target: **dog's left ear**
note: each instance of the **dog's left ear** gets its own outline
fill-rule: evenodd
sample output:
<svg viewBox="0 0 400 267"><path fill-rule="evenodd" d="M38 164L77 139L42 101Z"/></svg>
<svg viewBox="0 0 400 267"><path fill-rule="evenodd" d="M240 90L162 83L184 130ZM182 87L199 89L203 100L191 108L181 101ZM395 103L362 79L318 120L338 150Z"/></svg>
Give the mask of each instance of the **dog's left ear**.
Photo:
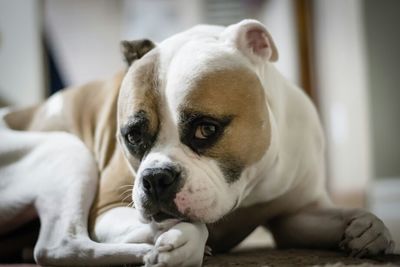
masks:
<svg viewBox="0 0 400 267"><path fill-rule="evenodd" d="M226 28L223 34L227 39L231 41L234 46L250 59L253 63L257 63L263 61L276 62L278 59L278 52L274 42L270 34L267 30L263 24L256 20L247 19L235 24L230 26Z"/></svg>
<svg viewBox="0 0 400 267"><path fill-rule="evenodd" d="M121 41L121 51L128 66L130 66L135 60L139 59L144 56L144 55L155 47L155 44L151 41L147 39L140 39L142 40L125 41L127 40Z"/></svg>

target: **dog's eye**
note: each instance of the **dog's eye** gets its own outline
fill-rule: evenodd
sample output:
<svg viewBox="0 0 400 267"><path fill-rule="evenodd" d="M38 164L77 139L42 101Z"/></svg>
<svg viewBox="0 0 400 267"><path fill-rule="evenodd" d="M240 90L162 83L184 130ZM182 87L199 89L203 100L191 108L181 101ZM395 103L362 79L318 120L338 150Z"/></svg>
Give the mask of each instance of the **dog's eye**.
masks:
<svg viewBox="0 0 400 267"><path fill-rule="evenodd" d="M213 124L207 123L208 124L204 124L198 125L195 131L194 137L198 139L204 140L210 138L216 134L217 132L217 126Z"/></svg>
<svg viewBox="0 0 400 267"><path fill-rule="evenodd" d="M213 117L196 113L184 113L181 119L180 138L181 142L185 144L191 148L195 152L199 154L204 153L208 149L215 145L218 141L223 135L226 128L229 124L233 118L233 116Z"/></svg>
<svg viewBox="0 0 400 267"><path fill-rule="evenodd" d="M198 119L192 123L191 132L189 142L191 148L198 152L200 152L214 145L222 134L224 129L224 124L215 119L208 117L203 117Z"/></svg>
<svg viewBox="0 0 400 267"><path fill-rule="evenodd" d="M151 132L149 128L150 123L146 112L141 110L137 112L134 116L129 117L129 119L120 129L120 135L122 138L124 144L131 154L135 157L141 159L145 154L152 146L156 138L156 134Z"/></svg>
<svg viewBox="0 0 400 267"><path fill-rule="evenodd" d="M135 130L133 130L127 134L126 133L126 137L125 137L128 142L133 145L134 144L136 144L140 142L141 140L142 135L141 131Z"/></svg>
<svg viewBox="0 0 400 267"><path fill-rule="evenodd" d="M148 131L146 126L140 125L131 125L127 131L124 136L126 146L133 155L139 158L142 158L145 153L151 146L154 141L155 137L155 136L150 135Z"/></svg>

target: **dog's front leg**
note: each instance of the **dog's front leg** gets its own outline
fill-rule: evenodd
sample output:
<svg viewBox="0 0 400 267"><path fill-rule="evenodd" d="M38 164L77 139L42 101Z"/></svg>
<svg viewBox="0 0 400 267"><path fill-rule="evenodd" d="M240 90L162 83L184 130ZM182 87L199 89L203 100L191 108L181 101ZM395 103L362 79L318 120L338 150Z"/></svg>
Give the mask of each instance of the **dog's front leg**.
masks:
<svg viewBox="0 0 400 267"><path fill-rule="evenodd" d="M60 133L15 133L13 139L21 137L21 142L33 141L25 146L32 146L30 152L20 161L20 165L13 174L17 178L26 176L24 187L29 189L34 198L34 205L39 215L41 226L39 237L34 252L35 259L42 266L77 266L88 265L93 266L124 264L137 264L143 263L143 258L154 246L145 243L137 244L103 244L92 241L89 237L87 227L88 213L96 191L98 176L96 164L91 154L82 142L72 135Z"/></svg>
<svg viewBox="0 0 400 267"><path fill-rule="evenodd" d="M139 213L135 208L127 207L116 207L105 212L97 218L92 235L93 239L99 242L106 243L143 243L152 244L157 233L151 226L150 224L141 222Z"/></svg>
<svg viewBox="0 0 400 267"><path fill-rule="evenodd" d="M339 248L347 251L353 256L359 257L376 255L382 253L388 253L392 251L394 247L394 243L388 230L382 221L373 214L367 211L359 209L343 210L345 209L317 207L319 205L313 205L294 213L285 215L275 218L268 223L268 227L272 232L278 247L320 248L333 249Z"/></svg>

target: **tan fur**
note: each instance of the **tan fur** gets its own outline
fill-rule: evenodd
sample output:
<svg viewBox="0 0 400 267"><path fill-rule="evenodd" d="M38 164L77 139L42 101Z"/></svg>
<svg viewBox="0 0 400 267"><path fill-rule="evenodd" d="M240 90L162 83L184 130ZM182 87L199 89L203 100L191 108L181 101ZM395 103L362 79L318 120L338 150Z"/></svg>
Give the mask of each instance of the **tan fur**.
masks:
<svg viewBox="0 0 400 267"><path fill-rule="evenodd" d="M83 86L67 89L59 93L63 99L63 107L60 113L52 117L48 117L46 109L46 102L41 105L32 116L32 109L15 111L5 117L7 124L13 128L36 131L67 131L77 136L89 147L98 163L100 178L98 192L91 213L91 227L97 217L104 212L116 206L127 206L131 201L129 189L131 188L134 178L119 147L116 143L116 137L117 127L116 116L117 102L120 84L125 73L120 71L111 81L99 81L90 83ZM26 127L22 127L21 122L30 126Z"/></svg>
<svg viewBox="0 0 400 267"><path fill-rule="evenodd" d="M221 140L213 147L206 152L207 156L224 161L228 160L233 160L242 166L248 166L257 161L263 156L270 143L270 125L268 111L265 102L265 95L261 84L257 76L250 71L244 68L234 68L206 73L196 81L185 100L181 108L185 111L206 113L217 117L232 116L233 118L231 123L227 128Z"/></svg>
<svg viewBox="0 0 400 267"><path fill-rule="evenodd" d="M12 129L19 130L27 130L29 127L32 119L35 114L39 108L41 106L33 106L28 108L16 110L13 112L6 114L4 118L5 120Z"/></svg>

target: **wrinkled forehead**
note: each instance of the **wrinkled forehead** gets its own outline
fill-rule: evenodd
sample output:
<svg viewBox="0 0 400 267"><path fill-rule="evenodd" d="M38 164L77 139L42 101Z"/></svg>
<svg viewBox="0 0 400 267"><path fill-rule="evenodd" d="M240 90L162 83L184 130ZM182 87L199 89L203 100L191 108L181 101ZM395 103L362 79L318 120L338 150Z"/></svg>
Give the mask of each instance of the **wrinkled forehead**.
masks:
<svg viewBox="0 0 400 267"><path fill-rule="evenodd" d="M172 111L175 121L179 120L182 111L200 111L205 114L221 116L234 114L239 112L244 103L258 103L260 99L264 99L262 86L257 76L240 56L231 51L225 49L220 43L204 43L191 41L172 52L168 47L158 47L133 64L126 76L121 88L119 110L119 119L122 124L130 120L132 115L140 111L146 112L151 119L151 128L156 128L160 115L160 106L168 106L167 110L161 112Z"/></svg>
<svg viewBox="0 0 400 267"><path fill-rule="evenodd" d="M200 111L206 114L220 116L231 115L240 112L242 106L248 103L259 103L258 99L264 99L264 93L259 79L255 73L239 58L230 53L216 49L207 51L194 52L191 56L187 53L178 54L176 58L170 65L165 86L165 92L166 98L170 106L173 110L184 111Z"/></svg>

